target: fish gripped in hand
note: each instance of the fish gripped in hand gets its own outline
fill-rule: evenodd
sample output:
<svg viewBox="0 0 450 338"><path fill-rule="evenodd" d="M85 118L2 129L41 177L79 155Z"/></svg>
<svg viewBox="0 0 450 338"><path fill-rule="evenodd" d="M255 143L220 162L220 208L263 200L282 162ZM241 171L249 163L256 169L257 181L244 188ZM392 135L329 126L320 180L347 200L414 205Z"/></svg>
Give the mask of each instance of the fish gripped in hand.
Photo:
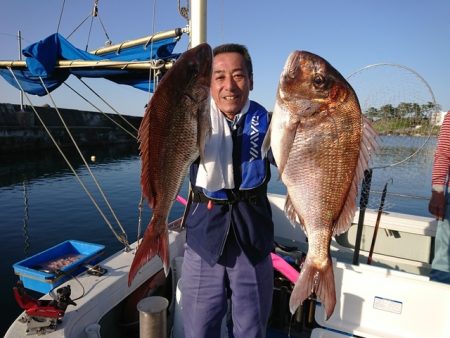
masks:
<svg viewBox="0 0 450 338"><path fill-rule="evenodd" d="M167 225L169 213L179 191L191 163L203 153L205 139L210 132L211 127L210 118L210 87L212 63L212 50L208 44L203 43L183 53L163 77L160 82L147 107L138 132L141 162L141 185L143 194L152 210L152 217L134 257L128 276L128 284L130 285L141 267L157 254L162 260L166 276L170 263L168 232Z"/></svg>
<svg viewBox="0 0 450 338"><path fill-rule="evenodd" d="M331 237L344 232L350 227L356 208L356 200L359 184L368 165L371 152L377 148L376 133L362 114L358 99L353 89L343 76L325 60L319 56L305 51L294 51L288 58L280 77L275 105L268 135L264 143L265 151L270 145L279 170L280 177L287 189L285 213L293 224L299 223L308 238L308 252L290 298L290 310L292 314L313 292L323 303L327 319L332 315L336 302L335 284L330 249Z"/></svg>

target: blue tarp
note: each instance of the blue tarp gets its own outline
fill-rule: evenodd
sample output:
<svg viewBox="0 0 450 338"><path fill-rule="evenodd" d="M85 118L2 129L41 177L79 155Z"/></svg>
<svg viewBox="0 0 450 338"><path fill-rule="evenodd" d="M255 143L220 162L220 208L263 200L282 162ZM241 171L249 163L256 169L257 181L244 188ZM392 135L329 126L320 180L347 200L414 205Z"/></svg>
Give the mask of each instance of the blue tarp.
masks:
<svg viewBox="0 0 450 338"><path fill-rule="evenodd" d="M49 91L56 89L72 74L81 77L88 77L105 78L120 84L126 84L145 91L153 91L153 81L149 82L149 72L145 70L138 71L117 69L113 70L89 68L77 69L59 69L54 67L58 60L73 60L96 61L102 60L115 61L143 61L153 59L176 59L180 54L173 54L173 50L179 38L173 37L153 42L146 49L142 45L125 49L118 53L113 52L100 56L81 50L75 47L62 36L56 33L23 49L22 53L26 58L27 70L13 70L14 74L20 83L23 90L30 94L42 96L47 94L39 78L41 77ZM20 89L9 70L0 69L0 75L13 86Z"/></svg>

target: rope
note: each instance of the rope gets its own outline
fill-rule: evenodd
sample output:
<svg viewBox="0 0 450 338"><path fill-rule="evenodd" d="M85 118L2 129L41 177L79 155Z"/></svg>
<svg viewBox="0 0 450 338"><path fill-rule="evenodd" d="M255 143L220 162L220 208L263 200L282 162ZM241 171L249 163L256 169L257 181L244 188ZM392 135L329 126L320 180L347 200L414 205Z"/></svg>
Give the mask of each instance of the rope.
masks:
<svg viewBox="0 0 450 338"><path fill-rule="evenodd" d="M98 4L99 0L95 0L94 3L92 11L89 14L69 35L67 38L68 40L72 35L76 31L90 18L91 18L86 45L85 50L87 52L88 48L93 26L94 18L98 18L102 27L104 33L107 39L106 43L105 44L110 46L112 42L101 19L99 15Z"/></svg>
<svg viewBox="0 0 450 338"><path fill-rule="evenodd" d="M87 39L85 50L86 52L88 49L89 43L92 30L93 23L94 17L92 14L91 17L89 29Z"/></svg>
<svg viewBox="0 0 450 338"><path fill-rule="evenodd" d="M95 178L82 154L65 123L62 117L44 83L40 77L40 79L44 88L46 89L47 93L52 101L59 116L75 146L86 166L104 199L106 203L109 207L119 226L122 232L122 235L117 234L113 227L109 221L96 202L92 195L78 175L68 159L56 141L40 115L35 108L30 99L28 95L23 89L20 83L16 77L14 73L9 66L8 68L33 110L45 130L71 170L90 199L99 212L110 229L118 240L120 242L125 246L127 250L131 250L128 242L126 236L125 232L122 226L118 220L107 199Z"/></svg>
<svg viewBox="0 0 450 338"><path fill-rule="evenodd" d="M137 139L137 136L133 134L116 121L86 98L69 85L68 84L64 82L64 84L81 98L91 105L93 107L99 112L103 114L105 117L111 121L125 132L135 139ZM87 88L91 90L91 92L99 98L120 117L135 131L137 132L138 131L136 127L135 127L125 118L115 109L99 95L89 86L80 78L78 78Z"/></svg>
<svg viewBox="0 0 450 338"><path fill-rule="evenodd" d="M105 43L109 45L111 44L111 40L110 40L102 21L101 20L98 13L98 1L100 0L95 0L93 9L91 15L91 21L88 36L88 38L85 51L87 51L92 30L93 22L94 18L97 17L98 17L102 27L107 39L107 43Z"/></svg>
<svg viewBox="0 0 450 338"><path fill-rule="evenodd" d="M102 196L123 234L126 233L125 232L112 207L98 182L89 165L85 159L83 155L71 133L54 101L52 96L46 87L41 77L40 78L41 84L46 90L47 94L52 102L55 109L68 134L79 154L91 176L94 182ZM115 233L115 232L111 226L111 230Z"/></svg>
<svg viewBox="0 0 450 338"><path fill-rule="evenodd" d="M91 14L90 14L74 29L67 37L67 39L71 39L70 38L83 24L83 23L91 17Z"/></svg>
<svg viewBox="0 0 450 338"><path fill-rule="evenodd" d="M142 215L144 198L141 190L141 195L140 200L138 206L138 220L137 237L137 244L139 244L139 242L142 226Z"/></svg>
<svg viewBox="0 0 450 338"><path fill-rule="evenodd" d="M93 11L93 17L98 17L99 20L102 27L104 33L107 39L106 43L104 44L108 45L111 45L112 43L106 30L105 26L102 21L99 15L98 10L98 1L100 0L95 0L95 3Z"/></svg>
<svg viewBox="0 0 450 338"><path fill-rule="evenodd" d="M105 35L107 39L107 40L105 44L105 45L109 45L108 46L112 44L112 42L107 32L102 20L101 19L99 15L98 18L103 29Z"/></svg>

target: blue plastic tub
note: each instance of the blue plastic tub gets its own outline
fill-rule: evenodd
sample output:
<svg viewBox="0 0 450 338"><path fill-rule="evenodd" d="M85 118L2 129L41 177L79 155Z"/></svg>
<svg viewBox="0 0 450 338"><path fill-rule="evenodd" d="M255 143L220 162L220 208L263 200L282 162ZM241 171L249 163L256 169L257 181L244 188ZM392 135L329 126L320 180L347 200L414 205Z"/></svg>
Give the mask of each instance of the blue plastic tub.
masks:
<svg viewBox="0 0 450 338"><path fill-rule="evenodd" d="M106 246L73 240L68 240L57 245L14 264L13 267L14 271L19 277L25 288L39 292L46 293L78 274L86 270L85 265L89 264L92 265L97 263Z"/></svg>

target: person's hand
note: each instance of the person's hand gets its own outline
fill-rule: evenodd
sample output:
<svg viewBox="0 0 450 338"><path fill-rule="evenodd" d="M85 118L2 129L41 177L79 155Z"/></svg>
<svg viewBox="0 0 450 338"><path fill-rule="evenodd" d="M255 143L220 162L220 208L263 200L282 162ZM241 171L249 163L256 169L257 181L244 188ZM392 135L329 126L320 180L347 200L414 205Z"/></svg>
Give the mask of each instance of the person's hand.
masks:
<svg viewBox="0 0 450 338"><path fill-rule="evenodd" d="M430 213L435 216L437 220L443 220L445 213L445 199L444 192L432 191L432 195L430 199L428 208Z"/></svg>

